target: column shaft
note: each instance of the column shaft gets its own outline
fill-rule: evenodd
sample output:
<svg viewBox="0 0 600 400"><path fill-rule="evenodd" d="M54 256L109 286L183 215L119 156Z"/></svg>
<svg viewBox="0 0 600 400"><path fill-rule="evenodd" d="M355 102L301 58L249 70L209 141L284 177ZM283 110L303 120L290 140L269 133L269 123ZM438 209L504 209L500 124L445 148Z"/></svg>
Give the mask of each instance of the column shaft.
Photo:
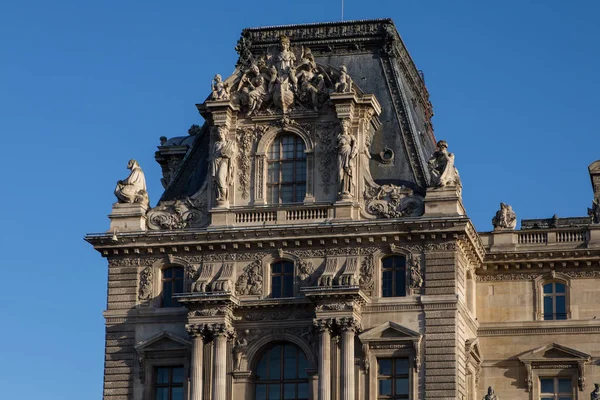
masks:
<svg viewBox="0 0 600 400"><path fill-rule="evenodd" d="M320 332L319 358L318 361L318 400L331 400L331 361L330 357L331 353L330 347L331 339L329 330L325 329Z"/></svg>
<svg viewBox="0 0 600 400"><path fill-rule="evenodd" d="M220 334L214 336L214 349L213 372L213 377L212 400L226 400L226 379L227 377L226 372L227 350L227 338L224 334Z"/></svg>
<svg viewBox="0 0 600 400"><path fill-rule="evenodd" d="M191 400L202 400L203 390L203 352L204 342L202 336L195 336L192 341L192 353L190 377L191 391Z"/></svg>
<svg viewBox="0 0 600 400"><path fill-rule="evenodd" d="M355 333L353 329L343 329L341 336L341 400L355 400L355 390L354 367L354 339Z"/></svg>

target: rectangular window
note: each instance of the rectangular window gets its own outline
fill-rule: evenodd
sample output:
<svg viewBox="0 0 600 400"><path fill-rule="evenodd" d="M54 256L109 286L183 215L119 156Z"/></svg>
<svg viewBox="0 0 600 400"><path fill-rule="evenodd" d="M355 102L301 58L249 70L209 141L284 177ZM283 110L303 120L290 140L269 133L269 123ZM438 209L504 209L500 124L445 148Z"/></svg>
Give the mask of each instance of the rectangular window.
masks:
<svg viewBox="0 0 600 400"><path fill-rule="evenodd" d="M155 369L154 384L154 400L184 400L184 395L183 387L184 379L184 370L183 366L174 366L172 367L158 367Z"/></svg>
<svg viewBox="0 0 600 400"><path fill-rule="evenodd" d="M570 377L548 377L546 378L540 378L540 400L574 400L572 380Z"/></svg>
<svg viewBox="0 0 600 400"><path fill-rule="evenodd" d="M394 400L405 399L409 399L409 388L410 384L409 379L409 362L408 358L389 358L387 359L378 359L378 395L377 399L389 399Z"/></svg>

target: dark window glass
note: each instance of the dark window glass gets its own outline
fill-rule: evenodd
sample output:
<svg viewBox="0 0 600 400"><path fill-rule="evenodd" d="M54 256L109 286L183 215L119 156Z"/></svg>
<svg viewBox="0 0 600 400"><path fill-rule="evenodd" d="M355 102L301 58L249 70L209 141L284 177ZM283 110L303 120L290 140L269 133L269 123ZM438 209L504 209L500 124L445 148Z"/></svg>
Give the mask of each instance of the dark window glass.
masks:
<svg viewBox="0 0 600 400"><path fill-rule="evenodd" d="M276 137L268 151L267 164L267 201L271 204L303 202L306 192L306 158L304 141L299 136L287 134Z"/></svg>
<svg viewBox="0 0 600 400"><path fill-rule="evenodd" d="M271 265L271 297L276 298L293 297L294 293L294 263L287 261L279 261Z"/></svg>
<svg viewBox="0 0 600 400"><path fill-rule="evenodd" d="M390 399L394 400L403 399L409 399L409 366L407 358L393 358L389 359L378 359L378 395L377 399Z"/></svg>
<svg viewBox="0 0 600 400"><path fill-rule="evenodd" d="M402 256L390 256L382 259L382 297L399 297L406 296L406 259Z"/></svg>
<svg viewBox="0 0 600 400"><path fill-rule="evenodd" d="M259 362L255 371L256 377L256 385L255 400L308 400L308 379L306 373L307 361L305 355L296 345L286 343L282 344L274 345L262 358Z"/></svg>
<svg viewBox="0 0 600 400"><path fill-rule="evenodd" d="M183 392L184 372L183 366L174 366L172 367L159 367L155 369L154 382L154 394L155 400L184 400Z"/></svg>
<svg viewBox="0 0 600 400"><path fill-rule="evenodd" d="M543 285L543 320L563 320L567 318L566 305L566 289L565 285L561 283L552 282Z"/></svg>
<svg viewBox="0 0 600 400"><path fill-rule="evenodd" d="M184 273L182 267L170 267L162 270L162 307L180 307L179 302L172 297L175 294L183 293L183 277Z"/></svg>
<svg viewBox="0 0 600 400"><path fill-rule="evenodd" d="M540 399L545 400L573 400L573 387L571 378L563 377L555 377L551 378L540 378Z"/></svg>

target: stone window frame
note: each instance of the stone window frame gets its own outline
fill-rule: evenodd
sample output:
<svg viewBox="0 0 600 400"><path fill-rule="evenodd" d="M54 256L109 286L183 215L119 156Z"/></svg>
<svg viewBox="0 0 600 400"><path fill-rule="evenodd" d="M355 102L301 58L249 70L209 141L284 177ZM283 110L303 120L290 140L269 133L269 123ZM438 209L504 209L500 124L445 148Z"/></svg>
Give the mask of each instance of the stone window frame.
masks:
<svg viewBox="0 0 600 400"><path fill-rule="evenodd" d="M155 261L152 265L140 268L138 275L138 307L147 307L168 310L181 310L185 306L175 307L162 307L162 271L167 268L175 267L179 267L183 268L184 275L183 280L183 293L190 290L190 286L193 280L191 276L197 268L185 260L181 258L170 256ZM150 298L141 298L142 285L150 286L145 289L150 294ZM143 277L149 270L152 277L144 284Z"/></svg>
<svg viewBox="0 0 600 400"><path fill-rule="evenodd" d="M414 399L419 399L419 376L421 369L422 336L418 333L403 327L391 321L385 323L359 335L363 350L363 366L367 380L367 388L365 388L366 400L378 400L378 359L391 358L409 358L409 398ZM396 329L405 333L405 337L391 337L371 338L370 336L379 331L383 331L389 328Z"/></svg>
<svg viewBox="0 0 600 400"><path fill-rule="evenodd" d="M297 279L297 273L300 261L300 259L294 255L281 251L276 255L268 255L263 258L261 262L262 263L263 285L263 292L261 297L271 299L272 288L271 275L271 265L276 262L283 261L293 262L293 296L284 298L273 298L274 301L284 301L287 299L295 298L299 296L300 292Z"/></svg>
<svg viewBox="0 0 600 400"><path fill-rule="evenodd" d="M566 320L570 320L572 318L571 303L571 278L567 275L553 271L551 273L545 274L538 277L534 280L534 292L535 296L534 307L534 321L565 321L563 320L543 320L543 300L544 299L543 286L549 283L560 283L565 285L565 302Z"/></svg>
<svg viewBox="0 0 600 400"><path fill-rule="evenodd" d="M281 134L294 134L299 136L304 141L306 158L306 193L303 202L305 204L314 202L314 183L315 179L314 175L315 171L314 166L314 140L304 130L297 126L291 125L286 125L283 127L273 127L266 132L259 141L257 145L257 149L254 158L254 205L281 206L277 205L267 203L267 155L271 145L275 138Z"/></svg>
<svg viewBox="0 0 600 400"><path fill-rule="evenodd" d="M466 364L466 382L467 396L466 400L476 400L477 391L479 387L480 377L482 368L483 358L480 351L478 338L473 338L465 341L465 352L467 361Z"/></svg>
<svg viewBox="0 0 600 400"><path fill-rule="evenodd" d="M135 346L138 374L137 378L143 386L142 390L144 399L153 399L154 395L153 391L154 387L154 372L157 367L178 366L183 366L184 372L183 393L189 393L189 383L190 363L190 354L191 342L170 332L164 331L146 340L142 341ZM166 339L169 346L162 346L156 349L152 348L153 344Z"/></svg>
<svg viewBox="0 0 600 400"><path fill-rule="evenodd" d="M409 263L414 254L410 251L401 247L395 246L388 251L378 250L373 255L373 262L376 267L374 270L374 283L373 292L380 301L394 301L400 299L405 299L413 297L417 294L414 290L410 288L410 274ZM402 256L406 258L405 276L406 294L405 296L382 297L382 263L383 259L390 256Z"/></svg>

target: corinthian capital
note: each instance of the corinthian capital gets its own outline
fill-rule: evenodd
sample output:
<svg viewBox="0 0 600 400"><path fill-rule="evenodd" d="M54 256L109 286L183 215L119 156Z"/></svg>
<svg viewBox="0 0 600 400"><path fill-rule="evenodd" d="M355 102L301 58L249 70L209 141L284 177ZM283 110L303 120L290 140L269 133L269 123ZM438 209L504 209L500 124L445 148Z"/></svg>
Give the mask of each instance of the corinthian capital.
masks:
<svg viewBox="0 0 600 400"><path fill-rule="evenodd" d="M324 318L320 319L314 319L313 322L313 326L317 332L322 333L326 331L327 331L331 332L333 323L333 320L330 318Z"/></svg>
<svg viewBox="0 0 600 400"><path fill-rule="evenodd" d="M191 338L195 338L200 337L204 338L206 335L206 324L186 324L185 328Z"/></svg>
<svg viewBox="0 0 600 400"><path fill-rule="evenodd" d="M352 331L356 333L360 332L360 323L356 318L350 317L343 317L339 318L336 318L335 322L338 327L342 332L347 331Z"/></svg>
<svg viewBox="0 0 600 400"><path fill-rule="evenodd" d="M223 336L229 339L234 336L234 330L231 326L226 323L214 323L210 324L207 324L206 330L215 338Z"/></svg>

